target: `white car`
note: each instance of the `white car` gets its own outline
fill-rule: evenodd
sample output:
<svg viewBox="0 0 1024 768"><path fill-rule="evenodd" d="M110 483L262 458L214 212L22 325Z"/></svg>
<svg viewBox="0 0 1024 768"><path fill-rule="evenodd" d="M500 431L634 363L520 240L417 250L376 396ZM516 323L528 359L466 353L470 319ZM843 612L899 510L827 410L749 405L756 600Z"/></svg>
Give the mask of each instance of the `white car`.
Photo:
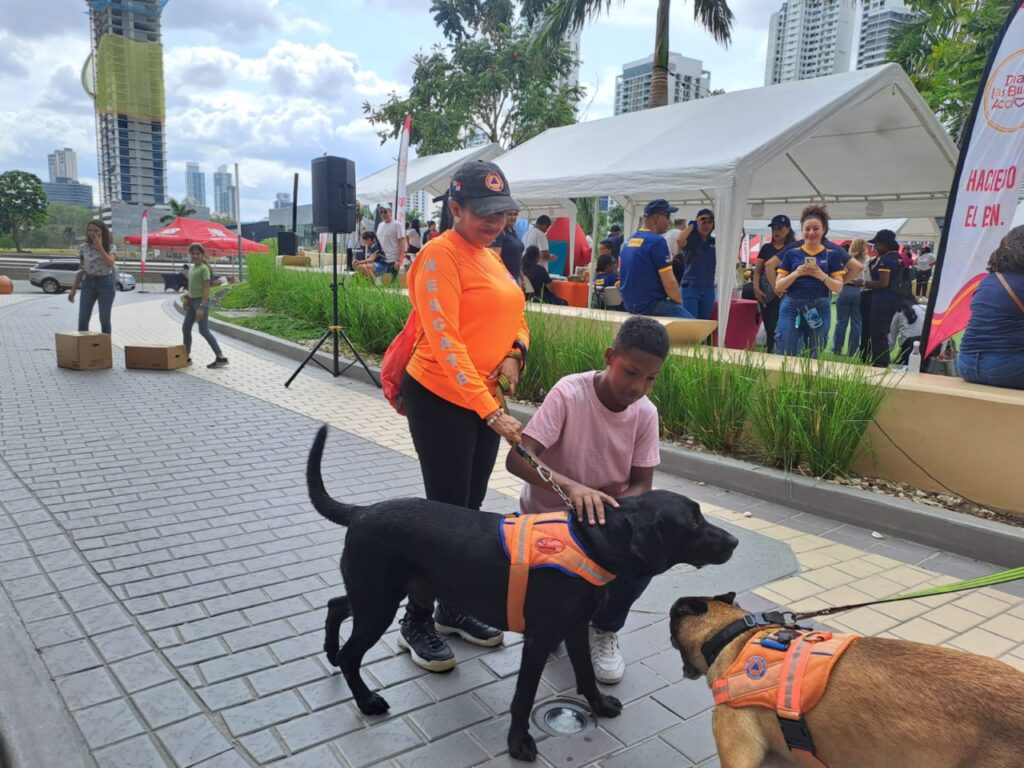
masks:
<svg viewBox="0 0 1024 768"><path fill-rule="evenodd" d="M56 294L72 288L75 275L80 267L79 262L75 260L57 260L37 263L29 272L29 280L32 285L41 288L45 293ZM136 286L135 278L126 272L119 272L116 281L115 286L118 291L134 290Z"/></svg>

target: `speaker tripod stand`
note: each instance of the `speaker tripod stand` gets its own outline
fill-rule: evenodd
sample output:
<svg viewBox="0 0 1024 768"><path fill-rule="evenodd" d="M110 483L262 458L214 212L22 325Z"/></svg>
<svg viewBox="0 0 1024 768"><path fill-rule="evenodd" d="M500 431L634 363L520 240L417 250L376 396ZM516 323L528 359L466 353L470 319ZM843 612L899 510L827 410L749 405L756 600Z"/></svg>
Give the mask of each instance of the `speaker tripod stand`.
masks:
<svg viewBox="0 0 1024 768"><path fill-rule="evenodd" d="M338 268L337 233L332 232L333 266L332 292L333 296L333 321L326 331L303 361L292 374L284 386L287 388L307 364L311 361L316 364L336 378L340 376L358 362L377 387L381 386L380 382L368 366L364 359L357 350L339 322L338 293ZM322 363L315 356L326 340L333 337L333 367L329 368ZM343 340L355 359L350 361L344 367L340 367L339 352L339 340Z"/></svg>

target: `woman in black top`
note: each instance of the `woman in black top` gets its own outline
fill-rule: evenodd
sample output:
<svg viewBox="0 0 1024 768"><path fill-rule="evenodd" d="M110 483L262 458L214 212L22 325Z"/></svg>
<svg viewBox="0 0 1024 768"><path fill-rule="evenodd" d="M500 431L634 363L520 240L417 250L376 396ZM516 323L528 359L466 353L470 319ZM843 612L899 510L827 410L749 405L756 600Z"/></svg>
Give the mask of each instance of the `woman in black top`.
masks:
<svg viewBox="0 0 1024 768"><path fill-rule="evenodd" d="M864 283L865 290L862 294L862 316L864 306L863 294L868 293L868 316L862 319L862 327L866 329L867 352L863 359L876 367L888 368L891 360L891 350L889 344L889 332L893 316L898 308L897 297L893 291L899 271L904 268L899 256L899 245L892 230L881 230L868 242L876 249L876 254L868 263L869 278Z"/></svg>
<svg viewBox="0 0 1024 768"><path fill-rule="evenodd" d="M525 249L523 256L523 273L530 282L534 291L534 298L546 303L565 306L569 303L549 290L547 286L553 282L547 269L539 263L540 252L537 246L530 246Z"/></svg>
<svg viewBox="0 0 1024 768"><path fill-rule="evenodd" d="M775 216L771 221L772 240L762 245L759 251L753 279L755 297L759 303L767 337L767 349L770 354L774 352L776 329L779 315L780 299L775 290L776 271L780 263L779 255L796 239L788 216L781 214Z"/></svg>

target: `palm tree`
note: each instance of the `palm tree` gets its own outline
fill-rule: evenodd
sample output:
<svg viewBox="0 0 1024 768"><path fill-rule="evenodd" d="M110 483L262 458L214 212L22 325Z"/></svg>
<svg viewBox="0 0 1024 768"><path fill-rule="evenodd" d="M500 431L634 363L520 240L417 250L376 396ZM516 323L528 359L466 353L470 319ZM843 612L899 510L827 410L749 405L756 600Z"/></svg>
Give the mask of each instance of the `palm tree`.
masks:
<svg viewBox="0 0 1024 768"><path fill-rule="evenodd" d="M183 217L188 217L196 213L195 208L191 207L190 202L187 197L183 202L178 202L175 198L171 197L168 202L170 208L170 212L160 218L160 224L167 224L173 222L176 218Z"/></svg>
<svg viewBox="0 0 1024 768"><path fill-rule="evenodd" d="M554 0L543 8L543 26L539 37L543 44L561 40L568 30L577 31L588 21L610 8L613 0ZM671 0L659 0L656 17L655 46L651 86L648 107L665 106L668 102L667 84L668 80L669 28ZM728 46L731 41L731 32L734 16L725 0L693 0L695 18L719 43ZM624 4L627 0L619 0Z"/></svg>

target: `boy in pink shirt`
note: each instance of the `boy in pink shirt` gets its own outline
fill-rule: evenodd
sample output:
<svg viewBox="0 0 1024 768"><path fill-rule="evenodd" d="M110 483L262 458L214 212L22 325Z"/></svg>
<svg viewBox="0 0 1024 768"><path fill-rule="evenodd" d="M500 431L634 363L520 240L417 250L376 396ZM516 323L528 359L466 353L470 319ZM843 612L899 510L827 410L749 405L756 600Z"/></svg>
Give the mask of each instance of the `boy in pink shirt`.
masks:
<svg viewBox="0 0 1024 768"><path fill-rule="evenodd" d="M552 471L554 479L572 500L579 520L603 526L605 520L605 503L614 508L619 506L615 499L639 495L652 489L654 469L660 462L658 410L647 397L669 351L669 339L663 326L652 318L637 315L629 318L621 327L611 347L605 350L606 369L565 376L557 382L523 431L523 446ZM618 647L617 633L624 625L630 608L651 580L619 576L608 585L606 603L591 621L591 654L598 681L612 685L622 679L625 665ZM512 449L506 461L507 470L526 481L520 497L521 512L527 514L565 510L565 504L531 466Z"/></svg>

